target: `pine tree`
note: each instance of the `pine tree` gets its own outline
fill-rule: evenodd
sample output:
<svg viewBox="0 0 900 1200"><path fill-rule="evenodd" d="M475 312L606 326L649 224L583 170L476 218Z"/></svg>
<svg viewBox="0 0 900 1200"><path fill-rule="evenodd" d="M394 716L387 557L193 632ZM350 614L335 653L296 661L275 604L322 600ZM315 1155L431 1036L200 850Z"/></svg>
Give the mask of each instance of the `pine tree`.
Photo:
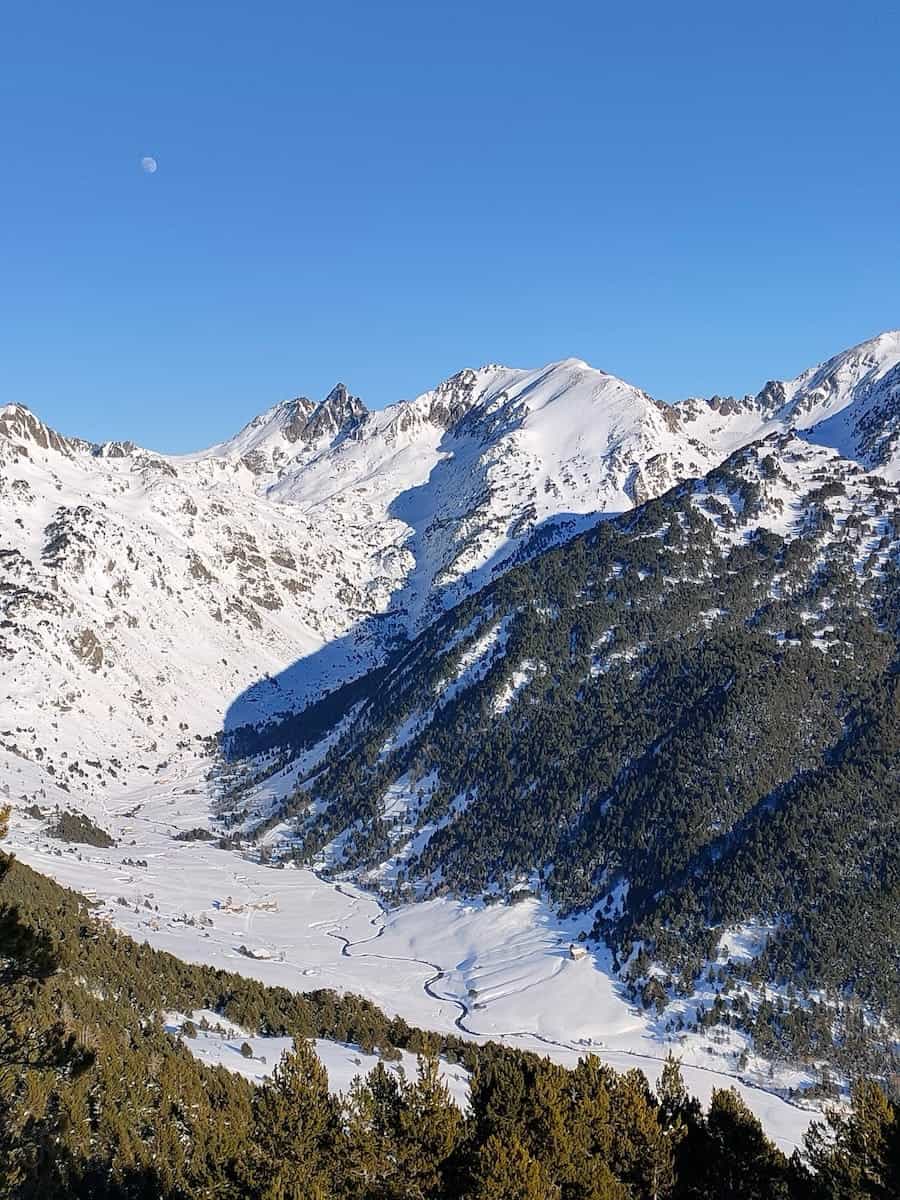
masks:
<svg viewBox="0 0 900 1200"><path fill-rule="evenodd" d="M674 1158L672 1146L660 1122L653 1097L643 1072L632 1070L616 1078L611 1112L613 1124L613 1145L610 1165L616 1177L626 1182L639 1194L651 1200L662 1200L670 1194L674 1181Z"/></svg>
<svg viewBox="0 0 900 1200"><path fill-rule="evenodd" d="M292 1051L286 1054L275 1068L272 1079L259 1088L253 1103L253 1136L248 1162L243 1170L247 1194L257 1200L330 1200L334 1195L333 1172L343 1156L338 1104L329 1093L326 1069L316 1056L310 1043L302 1039L295 1039Z"/></svg>
<svg viewBox="0 0 900 1200"><path fill-rule="evenodd" d="M78 1044L78 1040L64 1020L36 1020L36 1012L44 1003L47 982L59 963L51 941L22 920L18 906L0 898L0 1196L24 1195L31 1187L48 1193L63 1171L63 1156L56 1143L66 1123L54 1085L65 1076L76 1078L90 1067L94 1056ZM0 887L4 886L13 867L13 857L0 850ZM0 807L0 842L7 836L10 808Z"/></svg>
<svg viewBox="0 0 900 1200"><path fill-rule="evenodd" d="M657 1113L659 1123L665 1132L674 1157L676 1180L683 1181L689 1179L693 1173L697 1155L702 1152L699 1135L706 1133L702 1109L699 1101L688 1093L681 1071L680 1062L670 1052L666 1059L656 1087Z"/></svg>
<svg viewBox="0 0 900 1200"><path fill-rule="evenodd" d="M376 1102L371 1083L372 1072L366 1080L359 1076L354 1079L345 1102L344 1123L346 1138L345 1179L348 1190L355 1200L365 1200L368 1196L377 1195L383 1180L390 1172L389 1160L384 1152L386 1144L384 1137L379 1129Z"/></svg>
<svg viewBox="0 0 900 1200"><path fill-rule="evenodd" d="M466 1200L558 1200L560 1192L549 1180L543 1167L535 1160L517 1137L501 1137L492 1135L481 1147L477 1155L472 1186L466 1195Z"/></svg>
<svg viewBox="0 0 900 1200"><path fill-rule="evenodd" d="M814 1172L814 1194L822 1200L893 1200L900 1195L900 1109L889 1101L874 1081L860 1081L853 1087L852 1110L848 1116L834 1110L827 1115L825 1124L815 1123L807 1133L805 1141L806 1158Z"/></svg>
<svg viewBox="0 0 900 1200"><path fill-rule="evenodd" d="M415 1084L406 1084L402 1089L402 1102L398 1132L398 1156L407 1179L404 1200L436 1200L442 1193L445 1168L460 1138L462 1126L462 1115L450 1096L446 1083L440 1078L438 1058L431 1056L418 1059L417 1078Z"/></svg>
<svg viewBox="0 0 900 1200"><path fill-rule="evenodd" d="M479 1059L470 1081L470 1114L478 1141L483 1143L491 1136L514 1135L522 1122L522 1112L527 1093L527 1086L522 1063L523 1056L512 1054L499 1055L488 1050Z"/></svg>
<svg viewBox="0 0 900 1200"><path fill-rule="evenodd" d="M681 1071L680 1061L670 1052L667 1056L659 1079L656 1086L656 1096L658 1107L659 1120L663 1128L677 1141L683 1136L689 1126L697 1125L702 1116L702 1110L698 1101L688 1093Z"/></svg>
<svg viewBox="0 0 900 1200"><path fill-rule="evenodd" d="M695 1178L687 1180L684 1194L704 1200L780 1200L790 1195L788 1162L784 1155L768 1140L758 1119L748 1108L734 1088L714 1090L702 1135L692 1142Z"/></svg>
<svg viewBox="0 0 900 1200"><path fill-rule="evenodd" d="M438 1200L444 1193L446 1169L462 1133L462 1117L440 1076L437 1058L420 1057L416 1082L399 1078L379 1063L364 1081L357 1081L351 1091L347 1106L347 1172L360 1196L380 1200Z"/></svg>
<svg viewBox="0 0 900 1200"><path fill-rule="evenodd" d="M612 1100L610 1086L615 1077L611 1069L593 1055L580 1060L567 1083L567 1091L572 1097L573 1104L571 1120L572 1172L564 1192L567 1200L625 1200L629 1196L628 1189L616 1179L610 1167L614 1132L612 1116Z"/></svg>

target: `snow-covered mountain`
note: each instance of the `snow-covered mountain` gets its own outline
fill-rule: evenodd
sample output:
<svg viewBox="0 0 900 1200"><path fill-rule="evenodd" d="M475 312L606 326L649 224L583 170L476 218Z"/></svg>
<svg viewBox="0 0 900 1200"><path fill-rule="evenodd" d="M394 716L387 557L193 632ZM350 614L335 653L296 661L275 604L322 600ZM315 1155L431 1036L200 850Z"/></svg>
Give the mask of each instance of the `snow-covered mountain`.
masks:
<svg viewBox="0 0 900 1200"><path fill-rule="evenodd" d="M891 479L900 478L900 331L889 331L845 351L789 381L769 381L757 396L737 401L732 398L687 401L678 407L691 421L698 436L716 446L729 450L772 432L795 428L810 442L836 449L841 455L857 461Z"/></svg>
<svg viewBox="0 0 900 1200"><path fill-rule="evenodd" d="M265 860L311 863L328 877L378 888L392 905L453 899L474 909L536 897L591 924L587 939L645 1009L655 1008L667 1033L681 1028L685 996L698 1003L703 985L719 984L709 1025L722 1025L730 979L746 979L726 1023L804 1060L818 1053L847 1067L853 1009L871 1005L870 1041L892 1065L900 1013L897 985L900 715L900 485L794 432L774 432L736 451L714 470L515 568L439 617L368 678L289 720L228 739L235 777L216 810L233 843ZM488 966L472 975L467 995L481 1011L505 991ZM761 978L778 990L781 1018L766 1017L755 988Z"/></svg>
<svg viewBox="0 0 900 1200"><path fill-rule="evenodd" d="M715 456L682 435L674 412L620 381L572 361L536 373L492 368L463 372L417 400L371 414L339 384L320 405L300 397L270 408L228 442L187 456L162 456L126 443L97 445L56 433L20 405L0 409L0 496L3 506L1 642L6 686L0 699L0 736L7 750L41 760L49 774L78 788L109 788L118 774L190 736L214 734L232 700L247 694L230 716L235 722L292 707L376 663L387 648L520 549L540 523L560 517L562 533L597 511L621 509L713 464ZM298 659L304 669L270 682Z"/></svg>
<svg viewBox="0 0 900 1200"><path fill-rule="evenodd" d="M900 474L900 333L875 338L786 383L769 384L756 398L693 400L669 407L621 380L572 358L534 371L491 366L461 372L415 399L372 413L340 383L321 403L299 397L269 408L231 439L196 454L166 457L125 442L98 445L53 431L21 405L0 408L0 662L0 752L39 763L48 780L75 793L102 794L183 742L301 705L381 661L386 652L513 563L578 532L602 514L617 514L715 467L734 447L791 426L894 479Z"/></svg>

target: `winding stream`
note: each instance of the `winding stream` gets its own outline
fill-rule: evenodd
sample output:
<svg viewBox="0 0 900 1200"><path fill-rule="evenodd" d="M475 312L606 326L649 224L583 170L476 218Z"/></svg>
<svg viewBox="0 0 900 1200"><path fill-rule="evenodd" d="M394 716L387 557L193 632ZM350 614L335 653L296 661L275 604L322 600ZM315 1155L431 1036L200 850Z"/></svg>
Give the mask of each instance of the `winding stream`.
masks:
<svg viewBox="0 0 900 1200"><path fill-rule="evenodd" d="M341 955L350 958L368 957L386 962L404 962L422 965L435 972L422 983L425 993L432 999L440 1003L454 1005L459 1011L454 1020L455 1027L465 1036L478 1040L530 1039L551 1049L584 1054L594 1054L602 1060L623 1056L633 1059L659 1064L665 1062L668 1053L651 1054L627 1049L612 1049L604 1052L597 1049L553 1039L532 1030L511 1030L491 1035L482 1034L465 1023L471 1011L463 1000L435 991L435 985L449 973L436 963L418 957L382 955L369 950L355 951L378 940L385 933L385 921L389 911L377 897L360 891L350 892L339 884L316 877L352 902L367 902L375 906L378 910L368 923L377 930L370 937L352 940L335 930L326 931L328 935L341 943ZM714 1077L720 1087L727 1088L739 1082L742 1087L789 1105L801 1112L809 1111L783 1095L760 1086L752 1081L699 1064L690 1063L689 1069Z"/></svg>

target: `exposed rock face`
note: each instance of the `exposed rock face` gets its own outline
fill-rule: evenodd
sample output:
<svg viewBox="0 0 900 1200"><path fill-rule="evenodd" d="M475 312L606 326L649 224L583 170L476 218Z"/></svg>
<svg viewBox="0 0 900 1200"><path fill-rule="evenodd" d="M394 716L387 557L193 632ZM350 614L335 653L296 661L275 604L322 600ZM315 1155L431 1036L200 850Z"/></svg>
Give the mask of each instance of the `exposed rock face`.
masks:
<svg viewBox="0 0 900 1200"><path fill-rule="evenodd" d="M103 666L104 655L102 646L93 630L89 629L82 629L69 643L73 652L91 671L96 672Z"/></svg>
<svg viewBox="0 0 900 1200"><path fill-rule="evenodd" d="M316 410L315 403L304 397L300 397L286 403L284 412L286 418L282 428L284 436L289 443L293 444L302 438L308 426L311 416Z"/></svg>
<svg viewBox="0 0 900 1200"><path fill-rule="evenodd" d="M357 397L351 396L343 383L338 383L322 403L309 416L299 436L305 443L313 443L325 440L331 440L354 429L365 419L367 412L365 405Z"/></svg>
<svg viewBox="0 0 900 1200"><path fill-rule="evenodd" d="M61 436L42 422L28 409L20 405L8 405L0 409L0 436L15 453L28 455L30 445L42 450L51 449L61 454L71 454L76 448L76 443L72 440Z"/></svg>

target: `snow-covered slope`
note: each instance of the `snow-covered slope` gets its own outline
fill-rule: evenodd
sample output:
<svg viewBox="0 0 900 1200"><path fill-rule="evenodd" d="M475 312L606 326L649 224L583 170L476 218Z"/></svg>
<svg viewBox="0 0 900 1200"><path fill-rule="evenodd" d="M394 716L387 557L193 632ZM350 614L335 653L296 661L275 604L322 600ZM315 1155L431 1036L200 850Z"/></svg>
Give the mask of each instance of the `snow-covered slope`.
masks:
<svg viewBox="0 0 900 1200"><path fill-rule="evenodd" d="M319 404L301 397L271 407L229 440L192 455L161 456L126 442L98 445L54 432L22 406L0 408L0 793L15 802L18 848L42 869L83 886L97 875L99 855L46 840L53 807L80 809L119 840L104 887L123 918L121 869L153 859L154 903L176 915L150 932L161 940L196 926L177 917L212 879L277 879L294 906L278 942L308 972L304 942L314 928L294 872L270 873L264 863L320 850L319 863L418 904L402 910L415 928L444 936L448 922L428 924L447 891L538 892L527 927L553 924L554 958L541 937L484 951L503 923L486 900L479 910L478 954L410 950L398 939L391 969L400 1011L427 1025L442 998L425 989L411 1009L409 968L442 970L453 1023L462 1007L483 1034L524 1030L568 1042L597 1009L591 988L616 988L614 963L585 978L578 1015L564 1003L570 936L547 905L548 876L571 908L600 899L609 939L643 916L629 898L643 861L615 843L610 876L594 880L600 844L587 838L570 870L565 838L535 858L537 839L575 827L558 805L590 803L593 792L572 782L587 763L624 789L636 747L646 768L636 813L663 796L667 831L675 802L711 795L664 837L669 858L689 835L704 841L769 808L738 805L750 784L731 761L789 780L830 738L829 688L852 692L857 674L873 673L893 608L889 588L900 545L900 334L885 334L751 398L691 400L670 407L576 359L528 372L496 366L464 371L415 399L372 414L340 384ZM663 790L667 731L646 747L647 723L684 703L709 632L716 649L735 638L737 665L807 654L795 679L800 725L778 716L774 671L714 690L724 736L687 747L704 787ZM353 689L294 720L290 739L239 731L258 757L222 772L211 738L222 729L296 712L342 683L362 677ZM664 500L592 531L581 543L475 591L545 548L675 487ZM696 640L699 648L670 675L648 673L655 651ZM624 551L591 574L582 549L618 538ZM260 859L250 863L208 842L179 839L202 826ZM768 913L734 905L718 919L728 935ZM234 956L242 970L281 970L238 954L230 925L215 952ZM588 688L617 720L589 726ZM523 1025L508 998L525 992L536 1019ZM565 965L552 997L543 973L549 962ZM658 1026L687 1019L671 997ZM663 896L649 869L636 897ZM679 737L707 728L690 707ZM333 983L348 977L335 939ZM564 727L560 755L539 754ZM473 769L453 748L477 748Z"/></svg>
<svg viewBox="0 0 900 1200"><path fill-rule="evenodd" d="M339 547L316 535L302 515L259 494L254 473L239 460L216 454L182 460L160 457L129 446L95 447L58 437L22 408L6 408L0 417L0 504L3 513L0 552L0 747L41 762L49 777L78 791L110 793L132 771L169 753L178 742L216 734L231 699L256 683L260 712L290 707L298 700L265 679L348 630L362 605L367 613L386 607L391 592L371 586L363 596L342 583L350 561L365 557L365 547ZM306 688L321 687L372 664L371 650L346 642L338 665L322 664Z"/></svg>
<svg viewBox="0 0 900 1200"><path fill-rule="evenodd" d="M731 398L687 401L677 406L701 439L728 451L772 432L796 429L814 444L830 447L891 479L900 478L900 330L886 332L849 349L787 381L769 381L758 395L738 401Z"/></svg>
<svg viewBox="0 0 900 1200"><path fill-rule="evenodd" d="M229 441L197 454L167 458L126 443L99 445L61 436L20 405L0 409L0 501L3 507L0 560L1 646L5 687L0 692L0 743L8 752L39 760L53 780L95 794L189 739L295 707L374 665L389 647L519 551L542 523L560 519L560 537L598 512L621 509L713 464L714 456L681 434L678 415L627 384L572 360L533 373L495 368L464 372L415 400L372 414L340 384L318 405L301 397L270 408Z"/></svg>
<svg viewBox="0 0 900 1200"><path fill-rule="evenodd" d="M764 1062L753 1060L737 1075L735 1048L742 1044L741 1034L712 1048L696 1035L655 1038L655 1022L633 1008L602 963L574 962L567 955L574 922L560 923L545 905L529 901L504 910L440 900L393 911L387 920L372 897L349 884L336 887L303 870L275 870L218 849L214 842L172 837L208 822L203 769L188 755L178 754L161 775L121 794L98 818L119 843L114 848L67 844L48 837L41 822L19 814L13 824L12 846L20 860L91 897L97 915L136 939L190 962L203 963L296 991L327 989L366 996L388 1015L400 1015L416 1026L540 1052L569 1067L589 1051L620 1071L639 1066L654 1083L670 1049L679 1054L690 1090L706 1102L713 1086L735 1086L788 1153L798 1143L815 1112L784 1100L786 1087L808 1085L811 1075L782 1068L771 1078ZM205 1018L213 1028L187 1040L190 1049L207 1062L220 1063L257 1081L269 1073L286 1045L285 1039L245 1036L216 1012L192 1013L198 1027ZM344 1091L361 1068L369 1070L375 1061L357 1049L319 1040L316 1045L334 1090ZM443 1074L460 1103L466 1103L466 1072L448 1064ZM469 987L483 986L489 973L491 988L459 1027L459 1012L472 1005ZM248 1040L256 1057L243 1059L239 1046ZM183 1021L170 1013L166 1024L173 1034ZM252 958L240 952L241 945L269 954ZM415 1065L403 1056L411 1078Z"/></svg>
<svg viewBox="0 0 900 1200"><path fill-rule="evenodd" d="M312 863L324 877L377 889L391 906L465 898L484 907L486 925L499 930L517 905L535 899L586 922L580 931L637 1003L659 1011L662 1029L678 1029L682 1000L725 973L749 979L735 1014L750 1037L758 1036L759 977L802 1005L828 1037L814 1042L783 1027L777 1035L785 1055L804 1062L815 1050L855 1071L841 998L870 1007L869 1053L891 1068L898 1017L896 982L898 573L900 569L900 485L791 432L775 432L730 455L719 467L523 566L518 566L435 621L330 712L333 741L310 763L308 746L323 706L232 745L235 772L217 812L235 843L262 861ZM440 940L456 967L446 973L479 1023L511 1028L503 1006L510 980L521 980L519 955L509 962L503 936L498 955L473 955L441 923ZM557 1020L564 1010L533 982L533 1021Z"/></svg>
<svg viewBox="0 0 900 1200"><path fill-rule="evenodd" d="M736 446L789 426L892 477L900 476L900 334L890 333L856 347L786 383L770 383L756 398L695 400L668 407L620 379L571 358L534 371L492 366L463 371L418 398L372 413L340 383L319 405L301 396L270 407L231 439L196 454L164 457L124 442L99 445L60 435L20 405L0 408L0 751L38 761L52 783L98 796L186 741L296 708L380 662L387 651L512 564L583 529L601 514L616 514L716 466Z"/></svg>
<svg viewBox="0 0 900 1200"><path fill-rule="evenodd" d="M573 533L598 512L620 512L713 465L720 456L685 433L681 414L622 381L572 358L532 372L491 366L462 372L422 396L372 415L298 471L284 471L268 490L269 497L289 502L344 542L356 542L380 531L379 557L393 566L401 554L405 579L393 603L410 630L483 582L513 557L537 530L556 540Z"/></svg>

